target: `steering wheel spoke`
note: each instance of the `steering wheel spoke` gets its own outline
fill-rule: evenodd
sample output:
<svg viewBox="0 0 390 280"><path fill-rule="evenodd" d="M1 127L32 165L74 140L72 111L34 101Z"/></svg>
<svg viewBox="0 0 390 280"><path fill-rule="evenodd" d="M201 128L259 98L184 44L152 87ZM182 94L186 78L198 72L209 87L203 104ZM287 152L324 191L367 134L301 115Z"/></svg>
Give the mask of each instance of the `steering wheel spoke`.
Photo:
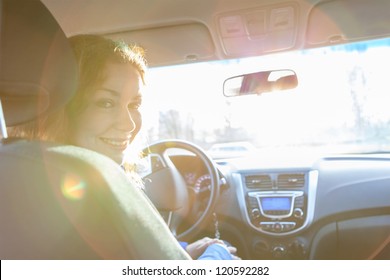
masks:
<svg viewBox="0 0 390 280"><path fill-rule="evenodd" d="M145 189L146 193L163 216L173 234L180 240L189 240L194 237L210 222L219 193L219 175L214 163L201 148L189 142L180 140L167 140L154 143L143 150L143 153L151 157L152 173L145 177ZM197 220L193 222L184 230L181 226L188 214L194 212L190 208L191 202L186 183L183 177L172 161L169 156L168 150L174 148L186 150L194 154L201 159L210 175L209 197L203 211Z"/></svg>

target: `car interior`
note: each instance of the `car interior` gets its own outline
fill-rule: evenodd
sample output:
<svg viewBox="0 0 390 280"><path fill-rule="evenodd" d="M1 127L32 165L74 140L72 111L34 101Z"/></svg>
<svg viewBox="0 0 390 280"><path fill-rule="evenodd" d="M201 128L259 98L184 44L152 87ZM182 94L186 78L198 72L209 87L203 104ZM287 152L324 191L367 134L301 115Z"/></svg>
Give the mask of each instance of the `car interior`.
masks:
<svg viewBox="0 0 390 280"><path fill-rule="evenodd" d="M390 116L384 104L390 89L385 76L388 70L385 62L390 53L390 0L131 0L0 0L0 114L1 135L0 152L0 259L54 259L58 260L81 259L190 259L177 240L190 242L205 236L221 238L235 245L242 260L337 260L341 259L368 260L390 259ZM96 34L145 48L151 78L150 87L162 97L151 96L151 108L159 118L151 127L146 145L141 145L147 167L141 171L145 186L145 197L128 179L121 167L105 156L83 148L49 142L8 137L7 128L30 121L44 113L53 112L68 102L77 88L78 66L67 38L78 34ZM170 109L164 112L155 107L190 102L189 106L197 107L192 98L202 100L199 118L186 118L185 109L179 113ZM213 157L209 149L218 145L236 150L234 143L251 146L245 153L223 154ZM353 71L347 73L345 82L340 78L344 73L342 51L353 55L347 64ZM168 129L167 123L179 125L180 130ZM175 67L180 70L173 75L163 74ZM294 134L299 128L307 134L298 137ZM298 94L305 85L310 89L302 95ZM184 72L193 84L185 83ZM177 86L179 94L169 96ZM328 134L323 134L319 127L326 127ZM287 147L282 145L289 140L295 141ZM228 116L239 115L241 122ZM210 127L201 124L203 116ZM298 59L287 56L299 53ZM282 132L283 125L292 128ZM206 127L215 134L206 134ZM320 73L316 67L325 67ZM198 91L197 84L205 87Z"/></svg>

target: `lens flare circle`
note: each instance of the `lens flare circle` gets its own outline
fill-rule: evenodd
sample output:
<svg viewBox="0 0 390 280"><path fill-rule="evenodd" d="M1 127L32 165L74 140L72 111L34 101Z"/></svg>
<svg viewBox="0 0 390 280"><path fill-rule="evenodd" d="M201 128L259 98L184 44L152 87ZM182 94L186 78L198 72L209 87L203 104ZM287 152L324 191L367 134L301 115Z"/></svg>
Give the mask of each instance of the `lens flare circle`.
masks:
<svg viewBox="0 0 390 280"><path fill-rule="evenodd" d="M67 199L75 201L80 200L85 196L86 190L86 183L78 176L74 174L66 174L62 183L61 188L62 193Z"/></svg>

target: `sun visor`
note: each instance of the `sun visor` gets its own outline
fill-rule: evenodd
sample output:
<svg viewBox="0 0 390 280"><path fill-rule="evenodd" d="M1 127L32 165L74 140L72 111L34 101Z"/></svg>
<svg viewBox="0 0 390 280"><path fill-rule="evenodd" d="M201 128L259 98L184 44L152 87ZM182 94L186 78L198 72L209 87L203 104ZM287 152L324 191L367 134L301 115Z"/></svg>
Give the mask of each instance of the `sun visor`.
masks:
<svg viewBox="0 0 390 280"><path fill-rule="evenodd" d="M371 1L363 0L340 0L336 1L329 1L320 3L313 8L309 15L306 36L306 45L309 47L349 42L357 40L376 38L381 38L390 34L390 1L386 0L375 0Z"/></svg>
<svg viewBox="0 0 390 280"><path fill-rule="evenodd" d="M146 57L150 66L157 66L175 63L184 63L200 61L207 59L211 59L215 57L215 48L209 31L205 25L201 23L196 22L192 23L179 24L131 31L102 34L106 37L116 40L122 40L128 43L135 43L146 49Z"/></svg>
<svg viewBox="0 0 390 280"><path fill-rule="evenodd" d="M78 77L76 60L70 45L65 35L52 15L40 1L34 0L29 1L17 0L3 0L1 5L0 40L0 96L7 126L11 126L32 120L40 114L53 110L65 104L76 90Z"/></svg>

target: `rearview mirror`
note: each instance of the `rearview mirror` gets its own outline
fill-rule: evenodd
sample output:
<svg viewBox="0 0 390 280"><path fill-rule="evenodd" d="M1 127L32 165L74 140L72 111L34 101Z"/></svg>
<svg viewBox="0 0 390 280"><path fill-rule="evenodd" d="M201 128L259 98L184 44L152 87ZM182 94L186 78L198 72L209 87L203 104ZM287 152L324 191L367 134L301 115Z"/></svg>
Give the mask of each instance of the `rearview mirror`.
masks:
<svg viewBox="0 0 390 280"><path fill-rule="evenodd" d="M229 78L224 81L223 92L226 97L233 97L238 96L255 94L259 95L267 92L278 91L296 88L298 84L297 76L295 72L291 70L272 70L270 71L265 71L247 74L242 75Z"/></svg>

